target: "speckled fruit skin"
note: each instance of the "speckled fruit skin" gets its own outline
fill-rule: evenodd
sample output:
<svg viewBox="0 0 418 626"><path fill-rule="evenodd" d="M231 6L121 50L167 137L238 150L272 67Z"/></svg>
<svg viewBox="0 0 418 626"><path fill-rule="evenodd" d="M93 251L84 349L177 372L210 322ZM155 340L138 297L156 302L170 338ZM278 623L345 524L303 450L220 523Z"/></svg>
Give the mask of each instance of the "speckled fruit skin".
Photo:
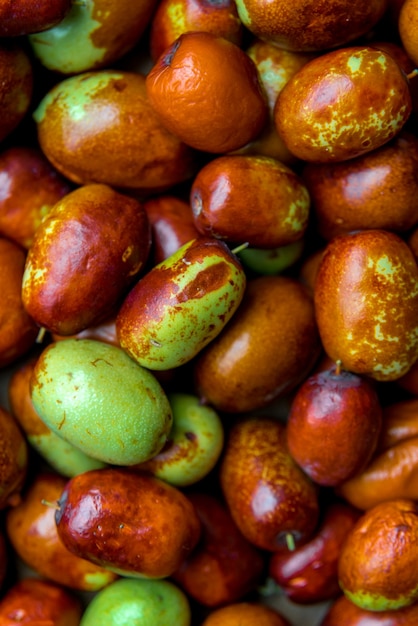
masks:
<svg viewBox="0 0 418 626"><path fill-rule="evenodd" d="M123 624L141 624L141 626L165 626L170 623L180 626L191 626L191 609L186 595L169 580L150 580L128 579L124 578L117 581L95 596L88 605L83 614L80 626L119 626Z"/></svg>
<svg viewBox="0 0 418 626"><path fill-rule="evenodd" d="M220 468L220 482L225 500L235 522L242 533L249 541L259 548L273 552L287 549L286 536L291 534L297 546L306 541L314 531L318 521L319 511L317 488L295 462L288 451L286 440L286 428L280 420L267 417L252 417L239 421L232 426L224 448L224 453Z"/></svg>
<svg viewBox="0 0 418 626"><path fill-rule="evenodd" d="M2 303L0 311L0 368L9 365L28 352L34 345L39 329L24 307L22 300L21 288L25 265L26 253L19 245L4 237L0 237L0 291L2 295Z"/></svg>
<svg viewBox="0 0 418 626"><path fill-rule="evenodd" d="M300 239L306 231L310 209L310 198L304 182L294 171L276 159L260 156L231 155L215 158L201 168L194 179L190 192L190 202L196 227L202 235L212 236L234 243L248 242L251 247L272 248L289 244Z"/></svg>
<svg viewBox="0 0 418 626"><path fill-rule="evenodd" d="M399 135L383 146L360 157L339 163L310 163L304 168L302 176L310 194L313 208L312 217L321 236L328 240L336 236L353 230L374 229L385 229L400 233L410 230L418 221L418 180L416 174L418 166L418 138L402 130Z"/></svg>
<svg viewBox="0 0 418 626"><path fill-rule="evenodd" d="M346 596L342 595L332 604L319 626L416 626L418 619L418 603L402 609L387 611L369 611L356 606Z"/></svg>
<svg viewBox="0 0 418 626"><path fill-rule="evenodd" d="M189 361L221 332L241 303L246 283L246 276L238 259L224 243L210 238L199 238L187 243L165 261L154 267L137 282L123 302L116 319L117 334L122 348L141 365L152 370L164 370L179 366Z"/></svg>
<svg viewBox="0 0 418 626"><path fill-rule="evenodd" d="M365 468L376 449L382 425L382 408L374 385L367 379L346 371L336 372L335 367L308 377L299 387L291 402L287 425L287 442L291 455L313 481L324 486L336 486Z"/></svg>
<svg viewBox="0 0 418 626"><path fill-rule="evenodd" d="M364 154L381 146L394 137L403 127L412 112L412 101L407 76L389 53L367 46L355 46L332 51L318 57L303 66L288 82L278 96L275 107L274 116L278 131L290 151L300 159L310 162L329 162L342 161Z"/></svg>
<svg viewBox="0 0 418 626"><path fill-rule="evenodd" d="M303 285L294 279L282 276L262 276L248 281L243 300L237 312L224 331L197 356L194 365L195 390L203 400L219 410L232 413L251 411L264 407L293 390L306 376L320 354L320 344L312 299Z"/></svg>
<svg viewBox="0 0 418 626"><path fill-rule="evenodd" d="M132 465L146 461L160 451L166 440L172 424L172 412L166 395L154 376L135 362L120 348L91 339L68 339L47 346L37 360L31 381L31 398L36 411L49 428L90 456L114 465Z"/></svg>
<svg viewBox="0 0 418 626"><path fill-rule="evenodd" d="M11 626L14 622L24 624L48 624L52 626L79 626L83 610L80 599L64 588L48 581L30 577L25 577L10 586L0 601L0 626ZM17 616L19 621L15 621L13 616Z"/></svg>
<svg viewBox="0 0 418 626"><path fill-rule="evenodd" d="M131 577L164 578L171 575L196 545L201 531L200 522L192 504L180 490L145 472L116 468L107 468L83 473L71 479L67 484L59 500L60 508L55 514L58 533L65 546L73 553L117 573Z"/></svg>
<svg viewBox="0 0 418 626"><path fill-rule="evenodd" d="M264 0L237 0L238 13L242 22L253 34L262 39L276 44L280 47L288 50L301 51L320 51L346 44L351 41L368 32L384 14L388 4L388 0L372 0L366 4L361 0L296 0L290 3L285 0L275 0L271 2Z"/></svg>
<svg viewBox="0 0 418 626"><path fill-rule="evenodd" d="M310 540L292 551L273 553L269 562L269 574L291 601L300 604L312 604L338 597L341 592L338 582L338 562L341 548L347 536L362 513L344 502L336 501L324 507L320 525Z"/></svg>
<svg viewBox="0 0 418 626"><path fill-rule="evenodd" d="M111 66L137 44L146 28L156 5L156 0L139 0L135 2L128 0L87 0L83 2L72 2L69 10L63 19L55 26L46 31L35 33L29 36L29 42L35 55L44 66L53 71L68 75Z"/></svg>
<svg viewBox="0 0 418 626"><path fill-rule="evenodd" d="M220 416L211 407L202 405L196 395L174 392L168 395L173 417L173 423L166 443L160 452L143 464L139 465L139 469L145 470L173 485L183 487L196 483L207 475L215 466L222 452L224 440L224 433L223 426Z"/></svg>
<svg viewBox="0 0 418 626"><path fill-rule="evenodd" d="M74 446L54 433L41 419L35 410L30 395L30 384L37 357L26 360L16 368L9 380L8 391L8 398L12 414L24 433L27 441L47 463L52 468L62 476L69 477L88 470L102 467L106 464L90 457Z"/></svg>
<svg viewBox="0 0 418 626"><path fill-rule="evenodd" d="M103 70L70 77L58 82L42 99L33 114L42 151L53 165L70 180L78 184L103 183L116 187L142 191L163 189L186 180L194 173L195 167L194 161L195 153L164 127L154 111L146 96L145 77L138 72Z"/></svg>
<svg viewBox="0 0 418 626"><path fill-rule="evenodd" d="M340 585L345 595L355 604L361 608L378 611L402 608L413 604L418 598L418 582L416 576L416 571L418 536L418 508L416 502L406 499L395 499L377 505L365 513L358 521L347 537L340 555L338 572Z"/></svg>
<svg viewBox="0 0 418 626"><path fill-rule="evenodd" d="M410 248L400 237L388 231L380 230L365 230L337 237L328 244L317 273L314 292L316 319L323 346L327 354L334 362L341 361L344 369L382 381L395 380L407 372L418 357L418 268Z"/></svg>
<svg viewBox="0 0 418 626"><path fill-rule="evenodd" d="M36 231L32 245L27 253L22 283L22 301L27 312L41 327L61 335L73 335L107 318L118 305L145 265L151 246L151 232L147 216L140 202L124 194L120 194L107 185L92 184L83 186L66 195L56 203Z"/></svg>
<svg viewBox="0 0 418 626"><path fill-rule="evenodd" d="M54 504L59 498L67 482L66 478L50 471L41 470L28 484L21 501L15 506L8 509L6 516L6 528L8 540L14 551L24 563L40 576L55 583L77 591L96 591L104 587L116 579L117 575L110 571L75 555L65 547L58 536L55 520L55 511ZM49 502L52 506L47 506L42 500Z"/></svg>

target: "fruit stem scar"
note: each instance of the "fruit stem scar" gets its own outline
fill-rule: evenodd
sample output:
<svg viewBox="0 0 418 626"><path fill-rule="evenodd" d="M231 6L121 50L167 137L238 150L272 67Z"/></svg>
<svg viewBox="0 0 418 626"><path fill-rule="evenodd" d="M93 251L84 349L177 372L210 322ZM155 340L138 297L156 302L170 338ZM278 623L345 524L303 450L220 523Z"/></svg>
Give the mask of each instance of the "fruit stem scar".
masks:
<svg viewBox="0 0 418 626"><path fill-rule="evenodd" d="M342 366L342 362L339 358L336 362L335 373L337 376L341 374Z"/></svg>

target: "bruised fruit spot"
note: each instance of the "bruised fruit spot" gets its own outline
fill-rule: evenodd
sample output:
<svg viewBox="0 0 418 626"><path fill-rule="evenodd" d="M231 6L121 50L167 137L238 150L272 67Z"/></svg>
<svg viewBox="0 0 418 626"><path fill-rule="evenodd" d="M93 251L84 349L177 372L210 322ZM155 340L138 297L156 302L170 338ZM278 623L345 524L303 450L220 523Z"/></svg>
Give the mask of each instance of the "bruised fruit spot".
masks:
<svg viewBox="0 0 418 626"><path fill-rule="evenodd" d="M196 277L187 284L182 291L177 294L177 298L178 302L184 302L193 299L197 299L206 296L211 292L217 291L219 289L227 282L230 272L229 268L225 263L221 262L214 265L199 272Z"/></svg>

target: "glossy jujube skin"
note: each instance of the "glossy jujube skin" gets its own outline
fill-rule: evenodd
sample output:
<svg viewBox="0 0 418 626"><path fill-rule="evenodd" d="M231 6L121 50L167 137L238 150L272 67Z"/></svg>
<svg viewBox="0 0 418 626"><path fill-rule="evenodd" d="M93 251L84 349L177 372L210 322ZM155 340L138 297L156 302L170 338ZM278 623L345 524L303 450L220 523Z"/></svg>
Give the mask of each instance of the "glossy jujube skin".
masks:
<svg viewBox="0 0 418 626"><path fill-rule="evenodd" d="M183 33L189 31L201 31L210 32L216 35L221 36L239 46L241 45L244 31L242 23L239 19L235 3L230 0L185 0L178 2L171 0L162 0L158 4L150 25L150 40L149 44L151 57L154 61Z"/></svg>
<svg viewBox="0 0 418 626"><path fill-rule="evenodd" d="M30 316L24 307L22 299L21 288L26 259L26 253L19 245L4 237L0 237L0 266L2 270L0 274L0 290L2 294L2 304L0 312L0 368L9 365L25 354L34 346L39 330L35 322Z"/></svg>
<svg viewBox="0 0 418 626"><path fill-rule="evenodd" d="M16 555L39 576L70 589L82 591L97 591L116 579L117 575L71 553L63 544L58 535L55 522L55 506L67 482L66 478L49 471L41 471L34 476L23 496L21 502L7 511L6 520L7 537Z"/></svg>
<svg viewBox="0 0 418 626"><path fill-rule="evenodd" d="M293 551L275 553L271 556L269 564L269 574L291 601L300 604L312 604L338 597L341 592L338 581L338 562L341 548L345 539L362 513L346 503L336 501L326 506L322 519L317 531L309 541L298 547Z"/></svg>
<svg viewBox="0 0 418 626"><path fill-rule="evenodd" d="M230 430L224 449L224 453L220 468L220 482L227 505L236 524L244 536L257 547L273 552L287 549L292 541L296 546L305 542L315 530L319 516L318 492L316 487L295 462L288 451L286 440L286 427L280 420L267 417L251 417L237 421Z"/></svg>
<svg viewBox="0 0 418 626"><path fill-rule="evenodd" d="M156 0L139 0L133 3L128 0L91 0L87 2L71 2L70 9L59 23L45 31L28 36L35 55L46 68L62 74L76 74L95 69L111 66L137 44L146 28L156 5Z"/></svg>
<svg viewBox="0 0 418 626"><path fill-rule="evenodd" d="M291 455L313 481L324 486L336 486L364 469L371 458L377 446L382 424L382 410L379 398L374 386L370 381L352 373L338 370L333 368L311 375L301 384L291 402L287 425L287 442Z"/></svg>
<svg viewBox="0 0 418 626"><path fill-rule="evenodd" d="M0 37L10 37L23 36L51 28L60 22L65 16L69 10L71 5L71 0L38 0L36 6L36 11L31 3L26 0L2 0L0 3Z"/></svg>
<svg viewBox="0 0 418 626"><path fill-rule="evenodd" d="M172 425L172 411L163 389L152 373L141 367L119 347L92 339L69 339L49 344L42 352L36 362L31 379L31 398L36 411L44 423L56 434L88 455L105 463L124 466L134 465L148 460L161 450L166 441Z"/></svg>
<svg viewBox="0 0 418 626"><path fill-rule="evenodd" d="M243 23L253 34L286 50L303 51L320 51L343 45L367 33L382 17L388 5L388 0L372 0L365 5L361 0L297 0L290 5L286 0L277 0L270 2L251 0L238 0L237 7L240 18Z"/></svg>
<svg viewBox="0 0 418 626"><path fill-rule="evenodd" d="M247 242L251 247L262 248L272 248L289 244L300 239L304 234L308 224L310 201L309 193L300 177L291 169L274 158L258 156L232 155L214 158L200 170L194 179L190 193L190 202L196 227L202 235L211 236L235 243Z"/></svg>
<svg viewBox="0 0 418 626"><path fill-rule="evenodd" d="M0 142L7 137L18 127L28 113L32 98L34 78L31 59L22 45L11 38L10 40L3 40L0 45L0 106L2 113L0 123Z"/></svg>
<svg viewBox="0 0 418 626"><path fill-rule="evenodd" d="M59 499L59 509L55 514L58 533L65 546L73 553L117 573L130 577L164 578L173 574L196 545L200 536L201 526L193 505L180 490L145 472L114 468L109 468L82 473L68 482Z"/></svg>
<svg viewBox="0 0 418 626"><path fill-rule="evenodd" d="M32 245L34 233L44 218L57 202L73 189L71 184L57 172L38 148L26 146L15 146L7 149L0 154L0 174L2 182L2 192L0 202L0 233L27 249Z"/></svg>
<svg viewBox="0 0 418 626"><path fill-rule="evenodd" d="M142 191L164 189L189 179L195 171L194 152L164 127L148 100L145 87L145 76L137 72L104 70L69 77L59 82L45 94L34 112L40 146L47 158L65 177L78 184L103 183L116 187Z"/></svg>
<svg viewBox="0 0 418 626"><path fill-rule="evenodd" d="M336 237L327 246L318 270L314 292L316 318L323 346L328 356L336 362L341 360L343 368L357 374L363 374L381 381L395 380L407 372L418 357L418 267L410 248L400 237L390 231L370 229Z"/></svg>
<svg viewBox="0 0 418 626"><path fill-rule="evenodd" d="M152 370L166 370L187 363L217 336L234 315L242 300L246 283L245 273L238 259L224 243L208 237L202 237L189 242L161 263L155 266L136 283L123 302L116 319L116 327L120 345L139 364Z"/></svg>
<svg viewBox="0 0 418 626"><path fill-rule="evenodd" d="M297 157L308 162L337 162L360 156L382 146L400 132L412 112L412 100L407 76L389 53L367 46L355 46L339 49L319 56L303 66L287 83L277 98L274 114L276 126L288 149Z"/></svg>
<svg viewBox="0 0 418 626"><path fill-rule="evenodd" d="M92 184L79 187L58 201L35 232L33 243L27 255L22 283L22 299L25 309L38 325L51 332L63 335L73 335L109 316L118 305L145 265L151 246L151 233L147 216L140 202L124 194L120 194L107 185Z"/></svg>
<svg viewBox="0 0 418 626"><path fill-rule="evenodd" d="M177 571L173 574L173 578L188 595L201 604L208 607L215 607L235 602L256 588L261 581L265 563L264 554L247 540L239 530L225 504L209 493L197 491L187 494L194 506L202 526L201 540L190 556L185 560Z"/></svg>
<svg viewBox="0 0 418 626"><path fill-rule="evenodd" d="M83 614L80 626L119 626L123 624L141 624L141 626L166 626L168 615L171 623L177 626L191 626L191 609L186 595L170 581L164 580L157 580L133 579L125 578L114 582L99 593L90 601Z"/></svg>
<svg viewBox="0 0 418 626"><path fill-rule="evenodd" d="M360 509L367 510L382 502L399 497L414 499L418 499L418 484L417 480L418 470L418 436L415 435L397 442L382 450L378 450L364 470L341 484L337 488L339 494L348 502ZM383 423L383 435L385 428L385 423Z"/></svg>
<svg viewBox="0 0 418 626"><path fill-rule="evenodd" d="M348 535L341 551L338 568L339 583L345 595L355 604L361 608L378 611L397 609L412 605L418 598L418 582L416 576L416 571L418 536L418 507L416 501L398 498L377 505L362 515Z"/></svg>
<svg viewBox="0 0 418 626"><path fill-rule="evenodd" d="M265 276L249 280L243 300L236 314L223 331L196 359L194 366L195 389L202 399L219 410L234 413L249 411L263 407L294 389L305 378L320 353L320 345L312 300L304 286L295 279L282 276Z"/></svg>
<svg viewBox="0 0 418 626"><path fill-rule="evenodd" d="M193 239L199 238L200 234L194 223L192 211L189 202L171 194L163 194L148 199L144 201L143 205L148 217L151 226L152 236L152 260L155 265L163 261L176 252L181 247Z"/></svg>
<svg viewBox="0 0 418 626"><path fill-rule="evenodd" d="M369 611L358 607L343 595L333 603L319 626L415 626L418 619L418 603L402 609L387 611Z"/></svg>
<svg viewBox="0 0 418 626"><path fill-rule="evenodd" d="M400 233L410 230L418 221L418 180L416 174L418 163L418 139L410 133L403 131L394 140L370 153L342 163L308 164L303 171L303 180L307 187L311 197L313 219L321 236L328 240L340 234L355 230L370 229L385 229Z"/></svg>
<svg viewBox="0 0 418 626"><path fill-rule="evenodd" d="M82 605L80 599L64 588L49 581L27 577L20 580L10 587L0 601L0 626L12 626L16 624L44 624L50 626L79 626L82 613Z"/></svg>

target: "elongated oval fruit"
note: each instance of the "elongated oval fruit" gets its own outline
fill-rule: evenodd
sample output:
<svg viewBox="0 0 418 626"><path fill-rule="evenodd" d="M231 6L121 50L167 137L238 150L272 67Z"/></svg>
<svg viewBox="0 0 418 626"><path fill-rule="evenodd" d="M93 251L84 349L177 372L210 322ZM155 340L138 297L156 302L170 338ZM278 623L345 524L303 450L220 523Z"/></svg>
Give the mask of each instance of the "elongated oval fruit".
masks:
<svg viewBox="0 0 418 626"><path fill-rule="evenodd" d="M124 468L105 468L80 474L68 481L58 502L59 507L54 516L59 537L70 552L121 575L131 577L164 578L172 575L179 567L196 545L200 537L201 525L193 504L179 489L145 472Z"/></svg>
<svg viewBox="0 0 418 626"><path fill-rule="evenodd" d="M418 268L410 247L398 236L388 231L380 230L367 230L337 237L328 244L318 270L314 292L315 312L319 331L325 351L333 361L341 361L344 368L354 373L367 375L382 381L395 380L407 372L418 358Z"/></svg>
<svg viewBox="0 0 418 626"><path fill-rule="evenodd" d="M275 107L274 116L277 129L288 148L295 156L306 161L317 162L343 161L366 153L383 145L397 134L405 124L412 110L412 100L406 75L390 54L371 47L354 46L333 51L315 58L303 66L288 82L278 96Z"/></svg>
<svg viewBox="0 0 418 626"><path fill-rule="evenodd" d="M90 456L111 464L126 466L144 462L159 452L165 443L172 424L172 412L167 397L154 375L138 365L121 348L94 340L73 338L51 344L42 352L34 368L31 384L31 398L38 415L52 431Z"/></svg>
<svg viewBox="0 0 418 626"><path fill-rule="evenodd" d="M238 260L224 243L214 239L202 237L188 242L166 260L154 267L137 282L124 301L116 319L117 334L122 348L141 365L152 370L165 370L179 366L189 361L219 333L233 315L242 300L246 284L245 273Z"/></svg>
<svg viewBox="0 0 418 626"><path fill-rule="evenodd" d="M105 319L125 295L146 262L151 245L151 233L148 218L140 202L103 184L83 185L58 201L37 230L26 260L22 283L22 300L26 310L39 325L57 334L72 335Z"/></svg>

